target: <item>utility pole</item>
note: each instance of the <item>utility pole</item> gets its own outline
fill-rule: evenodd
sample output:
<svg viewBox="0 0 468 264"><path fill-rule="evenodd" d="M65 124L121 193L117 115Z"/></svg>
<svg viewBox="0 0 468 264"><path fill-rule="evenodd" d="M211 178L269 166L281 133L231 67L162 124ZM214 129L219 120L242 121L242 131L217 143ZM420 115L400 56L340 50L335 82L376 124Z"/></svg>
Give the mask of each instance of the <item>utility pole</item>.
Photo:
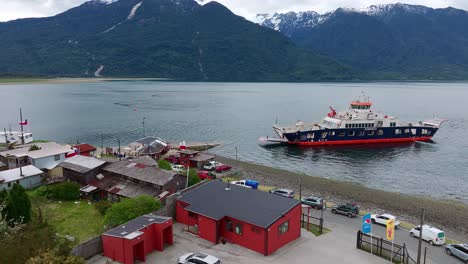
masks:
<svg viewBox="0 0 468 264"><path fill-rule="evenodd" d="M104 142L103 135L101 132L101 159L104 151L104 145L103 140Z"/></svg>
<svg viewBox="0 0 468 264"><path fill-rule="evenodd" d="M235 155L236 159L235 166L236 170L238 167L237 165L238 161L238 157L237 153L238 149L239 148L235 147Z"/></svg>
<svg viewBox="0 0 468 264"><path fill-rule="evenodd" d="M24 137L23 124L22 110L20 107L20 119L21 133L22 137L21 140L23 146L25 143Z"/></svg>
<svg viewBox="0 0 468 264"><path fill-rule="evenodd" d="M8 138L6 130L6 128L4 128L5 143L6 144L8 145L9 141L8 143Z"/></svg>
<svg viewBox="0 0 468 264"><path fill-rule="evenodd" d="M121 159L121 157L120 150L121 152L120 147L120 138L118 141L118 150L119 162Z"/></svg>
<svg viewBox="0 0 468 264"><path fill-rule="evenodd" d="M422 240L423 229L424 219L424 209L423 207L421 211L420 226L419 240L418 247L417 264L421 264L421 258Z"/></svg>
<svg viewBox="0 0 468 264"><path fill-rule="evenodd" d="M142 120L143 133L143 137L147 137L145 135L145 121L146 117L143 117Z"/></svg>
<svg viewBox="0 0 468 264"><path fill-rule="evenodd" d="M299 199L301 202L302 198L302 175L303 174L299 175L299 193L300 199Z"/></svg>

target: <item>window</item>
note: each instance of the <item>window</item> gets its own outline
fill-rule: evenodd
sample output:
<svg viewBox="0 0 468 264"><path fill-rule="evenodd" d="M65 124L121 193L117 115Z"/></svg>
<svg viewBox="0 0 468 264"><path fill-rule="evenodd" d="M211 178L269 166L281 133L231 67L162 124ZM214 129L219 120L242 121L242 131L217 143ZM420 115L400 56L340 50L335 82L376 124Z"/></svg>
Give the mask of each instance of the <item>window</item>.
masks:
<svg viewBox="0 0 468 264"><path fill-rule="evenodd" d="M11 182L10 182L6 185L9 187L11 187Z"/></svg>
<svg viewBox="0 0 468 264"><path fill-rule="evenodd" d="M350 131L349 134L349 136L354 136L355 135L355 131Z"/></svg>
<svg viewBox="0 0 468 264"><path fill-rule="evenodd" d="M226 230L230 232L234 231L233 230L233 225L232 221L228 220L226 222Z"/></svg>
<svg viewBox="0 0 468 264"><path fill-rule="evenodd" d="M368 135L373 136L374 135L374 131L370 131L369 130Z"/></svg>
<svg viewBox="0 0 468 264"><path fill-rule="evenodd" d="M287 232L288 232L289 228L289 221L287 221L285 222L279 226L279 235L281 235Z"/></svg>
<svg viewBox="0 0 468 264"><path fill-rule="evenodd" d="M377 133L379 135L383 135L383 130L379 129Z"/></svg>
<svg viewBox="0 0 468 264"><path fill-rule="evenodd" d="M55 161L59 161L60 159L60 155L54 155L54 159Z"/></svg>
<svg viewBox="0 0 468 264"><path fill-rule="evenodd" d="M236 224L235 231L236 234L242 235L242 224Z"/></svg>
<svg viewBox="0 0 468 264"><path fill-rule="evenodd" d="M422 129L421 133L422 135L426 135L427 133L427 129Z"/></svg>
<svg viewBox="0 0 468 264"><path fill-rule="evenodd" d="M322 132L321 137L323 139L325 139L326 138L328 133L326 132Z"/></svg>
<svg viewBox="0 0 468 264"><path fill-rule="evenodd" d="M408 129L404 129L404 133L406 134L410 133L410 130Z"/></svg>
<svg viewBox="0 0 468 264"><path fill-rule="evenodd" d="M328 134L331 136L335 136L335 131L333 131Z"/></svg>
<svg viewBox="0 0 468 264"><path fill-rule="evenodd" d="M360 131L358 135L359 136L364 136L364 131Z"/></svg>
<svg viewBox="0 0 468 264"><path fill-rule="evenodd" d="M395 129L395 134L399 135L400 133L401 135L401 129Z"/></svg>
<svg viewBox="0 0 468 264"><path fill-rule="evenodd" d="M189 212L188 215L190 218L196 218L197 215L195 213L191 212Z"/></svg>
<svg viewBox="0 0 468 264"><path fill-rule="evenodd" d="M346 123L345 128L349 128L349 124L347 124Z"/></svg>
<svg viewBox="0 0 468 264"><path fill-rule="evenodd" d="M339 132L338 136L342 137L345 136L345 132Z"/></svg>

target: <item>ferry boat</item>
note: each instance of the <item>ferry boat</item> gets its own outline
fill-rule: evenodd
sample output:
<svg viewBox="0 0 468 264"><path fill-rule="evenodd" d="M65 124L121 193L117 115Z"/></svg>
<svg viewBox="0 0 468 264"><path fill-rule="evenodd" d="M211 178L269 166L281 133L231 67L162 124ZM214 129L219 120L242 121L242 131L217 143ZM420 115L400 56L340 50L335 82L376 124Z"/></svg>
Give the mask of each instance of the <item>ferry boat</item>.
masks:
<svg viewBox="0 0 468 264"><path fill-rule="evenodd" d="M426 141L430 141L445 120L434 118L434 119L412 123L403 123L396 117L372 111L371 108L372 104L367 97L363 100L356 100L351 102L349 110L338 112L330 106L331 111L318 123L306 123L299 121L293 126L282 126L274 125L273 128L280 138L260 138L265 143L285 143L306 146L337 145L381 143L388 143Z"/></svg>

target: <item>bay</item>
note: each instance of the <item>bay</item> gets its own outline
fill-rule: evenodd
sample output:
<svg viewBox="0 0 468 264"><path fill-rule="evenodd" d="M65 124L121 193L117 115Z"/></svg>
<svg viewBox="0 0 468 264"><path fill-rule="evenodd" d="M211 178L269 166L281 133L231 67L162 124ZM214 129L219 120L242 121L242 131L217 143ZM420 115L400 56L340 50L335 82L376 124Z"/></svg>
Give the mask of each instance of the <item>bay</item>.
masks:
<svg viewBox="0 0 468 264"><path fill-rule="evenodd" d="M11 124L14 130L18 130L19 106L23 108L23 116L29 120L28 128L34 135L35 139L44 139L67 143L84 142L97 145L116 146L119 139L123 145L143 136L143 118L145 118L145 134L158 136L169 141L219 141L223 145L211 151L220 155L234 157L237 146L239 159L328 178L355 182L369 187L404 193L459 200L468 203L468 136L468 83L411 82L407 83L199 83L135 81L131 82L114 82L59 84L13 84L0 86L0 129L7 128ZM347 109L350 101L359 97L364 91L374 104L373 109L399 117L401 121L413 122L429 119L434 116L447 119L431 143L303 148L290 146L264 147L258 144L259 136L274 135L271 125L276 122L287 125L293 124L298 120L317 122L329 112L329 105L338 110Z"/></svg>

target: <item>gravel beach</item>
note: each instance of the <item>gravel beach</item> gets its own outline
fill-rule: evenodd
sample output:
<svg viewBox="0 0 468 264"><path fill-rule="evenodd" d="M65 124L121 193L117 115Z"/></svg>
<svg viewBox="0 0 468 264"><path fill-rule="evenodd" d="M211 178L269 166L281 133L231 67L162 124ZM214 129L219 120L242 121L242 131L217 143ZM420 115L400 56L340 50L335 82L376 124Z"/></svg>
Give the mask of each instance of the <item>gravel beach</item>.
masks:
<svg viewBox="0 0 468 264"><path fill-rule="evenodd" d="M466 241L468 237L468 205L460 202L449 200L440 200L429 197L417 196L396 193L373 189L354 183L341 181L331 180L319 177L307 175L302 175L302 195L305 196L311 195L324 197L326 201L337 203L344 201L353 201L358 203L362 209L375 213L381 213L386 212L394 214L411 223L418 223L418 218L421 212L421 208L425 208L425 222L438 226L449 232L451 238ZM262 185L292 189L297 194L299 194L299 179L301 174L256 164L241 161L237 161L238 170L240 170L242 178L256 180ZM235 167L236 161L232 159L218 156L217 159L221 162Z"/></svg>

